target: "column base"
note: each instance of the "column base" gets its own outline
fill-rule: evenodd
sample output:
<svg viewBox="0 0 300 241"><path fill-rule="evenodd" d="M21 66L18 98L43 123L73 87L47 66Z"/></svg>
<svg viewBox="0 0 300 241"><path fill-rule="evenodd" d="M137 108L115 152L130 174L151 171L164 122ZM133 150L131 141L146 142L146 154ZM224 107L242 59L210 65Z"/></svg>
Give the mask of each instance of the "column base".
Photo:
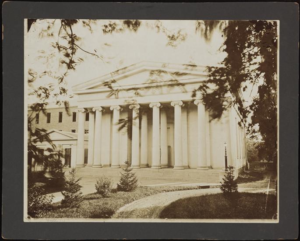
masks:
<svg viewBox="0 0 300 241"><path fill-rule="evenodd" d="M179 170L183 170L185 168L182 166L174 166L174 169Z"/></svg>
<svg viewBox="0 0 300 241"><path fill-rule="evenodd" d="M131 166L132 169L139 169L141 167L139 166Z"/></svg>
<svg viewBox="0 0 300 241"><path fill-rule="evenodd" d="M92 167L94 165L92 164L87 164L88 167Z"/></svg>
<svg viewBox="0 0 300 241"><path fill-rule="evenodd" d="M161 166L151 166L152 169L161 169Z"/></svg>
<svg viewBox="0 0 300 241"><path fill-rule="evenodd" d="M96 168L102 168L101 164L97 165L94 165L91 167Z"/></svg>
<svg viewBox="0 0 300 241"><path fill-rule="evenodd" d="M161 168L168 168L170 166L166 165L162 165Z"/></svg>
<svg viewBox="0 0 300 241"><path fill-rule="evenodd" d="M141 163L140 168L147 168L149 166L146 164L142 164Z"/></svg>
<svg viewBox="0 0 300 241"><path fill-rule="evenodd" d="M189 166L184 166L183 165L184 169L189 169Z"/></svg>
<svg viewBox="0 0 300 241"><path fill-rule="evenodd" d="M82 164L76 164L76 167L84 167L86 165Z"/></svg>
<svg viewBox="0 0 300 241"><path fill-rule="evenodd" d="M102 164L101 166L102 168L106 167L110 167L110 164Z"/></svg>
<svg viewBox="0 0 300 241"><path fill-rule="evenodd" d="M200 166L202 167L197 167L197 169L202 170L208 170L210 168L206 166Z"/></svg>
<svg viewBox="0 0 300 241"><path fill-rule="evenodd" d="M120 165L111 165L111 168L120 168Z"/></svg>

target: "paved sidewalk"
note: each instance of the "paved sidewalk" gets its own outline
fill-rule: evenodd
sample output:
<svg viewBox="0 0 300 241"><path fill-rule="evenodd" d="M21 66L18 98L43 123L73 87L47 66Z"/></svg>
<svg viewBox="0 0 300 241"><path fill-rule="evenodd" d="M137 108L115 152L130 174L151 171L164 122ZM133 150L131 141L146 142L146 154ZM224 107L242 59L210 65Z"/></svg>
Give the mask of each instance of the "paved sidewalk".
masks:
<svg viewBox="0 0 300 241"><path fill-rule="evenodd" d="M221 192L219 188L214 188L210 189L204 189L192 190L169 192L165 193L161 193L144 198L135 201L126 205L121 208L114 214L112 218L128 219L128 218L132 219L134 218L157 219L164 208L173 202L180 199L185 198L205 195L210 194L216 194ZM239 192L264 193L268 192L266 189L248 188L240 188Z"/></svg>
<svg viewBox="0 0 300 241"><path fill-rule="evenodd" d="M145 185L139 185L141 186L154 187L167 186L190 187L209 188L213 188L218 187L221 185L217 183L197 183L181 182L177 182L175 183L165 183L161 184ZM86 184L86 183L82 185L82 187L81 191L83 195L91 194L96 192L95 185L91 184ZM61 201L63 198L63 196L60 191L55 193L49 194L47 195L53 195L54 197L52 201L52 203L56 203ZM114 184L114 189L116 186L116 184Z"/></svg>

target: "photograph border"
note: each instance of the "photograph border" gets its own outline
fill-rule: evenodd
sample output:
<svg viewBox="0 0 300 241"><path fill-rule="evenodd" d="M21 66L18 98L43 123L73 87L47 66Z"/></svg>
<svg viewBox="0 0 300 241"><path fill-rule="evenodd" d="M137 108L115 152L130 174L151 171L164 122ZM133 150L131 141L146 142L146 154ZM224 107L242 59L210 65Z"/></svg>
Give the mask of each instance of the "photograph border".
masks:
<svg viewBox="0 0 300 241"><path fill-rule="evenodd" d="M251 239L260 239L297 238L298 210L298 121L298 64L299 60L298 51L299 34L298 29L298 5L294 3L60 3L6 2L3 6L3 91L4 109L3 114L4 128L3 183L3 194L2 237L17 239L71 239L144 238L162 238ZM281 143L279 150L279 159L288 161L288 165L283 161L279 162L280 184L280 212L285 214L280 216L280 222L276 224L264 223L194 223L151 223L131 223L127 220L123 220L113 223L86 223L75 223L71 221L62 223L23 223L24 163L24 122L24 50L24 18L45 18L116 19L158 19L191 20L195 19L226 20L280 20L280 29L279 108L279 143Z"/></svg>

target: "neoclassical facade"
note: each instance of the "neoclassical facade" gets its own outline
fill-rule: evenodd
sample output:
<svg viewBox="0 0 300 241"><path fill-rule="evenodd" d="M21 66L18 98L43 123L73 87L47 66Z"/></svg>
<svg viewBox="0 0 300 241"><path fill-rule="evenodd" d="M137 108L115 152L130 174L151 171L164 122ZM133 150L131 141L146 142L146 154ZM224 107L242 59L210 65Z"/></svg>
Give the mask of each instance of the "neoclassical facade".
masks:
<svg viewBox="0 0 300 241"><path fill-rule="evenodd" d="M72 155L71 166L81 167L85 165L84 160L84 154L86 147L88 150L87 165L95 167L106 167L117 168L123 165L126 161L130 161L132 168L163 168L170 167L177 169L196 168L200 169L217 168L225 168L225 154L229 165L234 166L238 169L246 164L246 143L245 132L243 124L239 124L240 118L239 114L234 106L230 109L218 120L210 121L209 114L201 100L201 96L192 97L192 91L198 87L200 82L207 79L206 67L191 65L181 65L146 62L140 62L107 75L74 86L73 91L78 96L78 123L77 142L71 146L76 156ZM85 144L85 117L87 112L89 113L88 134L88 144ZM132 128L125 123L132 119Z"/></svg>

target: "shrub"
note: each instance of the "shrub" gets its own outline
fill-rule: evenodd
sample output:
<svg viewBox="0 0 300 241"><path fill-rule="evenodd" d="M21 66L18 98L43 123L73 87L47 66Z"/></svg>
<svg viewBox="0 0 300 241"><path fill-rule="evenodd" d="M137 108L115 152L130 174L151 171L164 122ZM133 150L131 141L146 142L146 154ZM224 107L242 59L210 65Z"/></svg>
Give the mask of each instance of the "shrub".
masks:
<svg viewBox="0 0 300 241"><path fill-rule="evenodd" d="M233 173L234 169L232 166L229 166L224 177L223 178L223 182L221 182L221 186L220 188L223 193L227 195L234 194L234 193L238 193L238 186L237 181L236 181Z"/></svg>
<svg viewBox="0 0 300 241"><path fill-rule="evenodd" d="M109 197L112 190L112 184L111 179L110 179L106 177L102 177L98 179L95 185L96 190L98 194L99 194L103 197Z"/></svg>
<svg viewBox="0 0 300 241"><path fill-rule="evenodd" d="M128 162L125 162L126 166L126 167L122 169L124 171L121 173L121 177L119 182L117 185L117 190L119 191L123 191L128 192L132 191L136 189L138 185L137 183L138 181L136 176L134 172L132 172L132 168L129 167Z"/></svg>
<svg viewBox="0 0 300 241"><path fill-rule="evenodd" d="M52 187L61 187L65 185L65 177L63 169L63 164L61 160L62 155L61 152L59 152L57 153L51 154L45 158L44 167L49 177L48 185Z"/></svg>
<svg viewBox="0 0 300 241"><path fill-rule="evenodd" d="M39 171L35 172L31 172L29 176L28 174L28 187L30 188L37 184L38 183L44 183L46 185L47 181L48 183L48 178L44 177L45 173L44 171Z"/></svg>
<svg viewBox="0 0 300 241"><path fill-rule="evenodd" d="M94 211L94 212L90 214L90 218L110 218L115 212L114 210L108 207L102 207L104 208L100 208L100 210Z"/></svg>
<svg viewBox="0 0 300 241"><path fill-rule="evenodd" d="M69 176L65 183L64 191L61 192L64 197L65 198L61 201L61 205L67 207L73 208L74 207L79 207L80 204L83 200L82 192L80 192L81 188L81 185L79 185L79 180L80 182L81 178L76 178L76 171L73 167L69 173L70 173L70 178Z"/></svg>
<svg viewBox="0 0 300 241"><path fill-rule="evenodd" d="M32 187L28 188L28 215L31 217L37 217L41 215L45 215L48 211L52 210L52 206L51 204L53 199L53 195L44 195L45 191L43 187L39 185L33 185Z"/></svg>

